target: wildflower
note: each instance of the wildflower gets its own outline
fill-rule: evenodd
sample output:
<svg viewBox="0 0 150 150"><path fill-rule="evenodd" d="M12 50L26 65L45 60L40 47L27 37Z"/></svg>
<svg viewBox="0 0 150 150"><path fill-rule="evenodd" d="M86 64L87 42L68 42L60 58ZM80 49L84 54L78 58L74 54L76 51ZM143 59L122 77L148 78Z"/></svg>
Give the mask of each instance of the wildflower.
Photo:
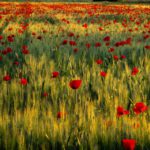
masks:
<svg viewBox="0 0 150 150"><path fill-rule="evenodd" d="M62 45L66 45L68 41L66 40L65 39L62 43Z"/></svg>
<svg viewBox="0 0 150 150"><path fill-rule="evenodd" d="M0 40L4 39L3 38L2 34L1 36L0 34Z"/></svg>
<svg viewBox="0 0 150 150"><path fill-rule="evenodd" d="M69 85L71 88L76 90L77 89L81 86L82 81L80 80L73 80L71 81L70 81Z"/></svg>
<svg viewBox="0 0 150 150"><path fill-rule="evenodd" d="M7 53L11 53L12 52L12 48L8 47L6 49Z"/></svg>
<svg viewBox="0 0 150 150"><path fill-rule="evenodd" d="M48 95L47 91L46 93L45 91L43 94L43 97L47 97Z"/></svg>
<svg viewBox="0 0 150 150"><path fill-rule="evenodd" d="M136 141L133 139L123 139L122 142L122 144L125 150L134 150L135 148Z"/></svg>
<svg viewBox="0 0 150 150"><path fill-rule="evenodd" d="M119 117L123 115L128 115L129 113L129 111L127 110L123 110L125 109L121 106L118 106L117 109L117 116Z"/></svg>
<svg viewBox="0 0 150 150"><path fill-rule="evenodd" d="M59 72L53 72L52 75L53 78L57 78L55 77L59 76Z"/></svg>
<svg viewBox="0 0 150 150"><path fill-rule="evenodd" d="M66 113L62 112L58 112L57 115L57 119L61 119L61 118L65 117Z"/></svg>
<svg viewBox="0 0 150 150"><path fill-rule="evenodd" d="M87 43L86 46L88 48L92 47L91 46L90 43Z"/></svg>
<svg viewBox="0 0 150 150"><path fill-rule="evenodd" d="M139 71L137 67L134 67L132 70L131 76L132 75L136 75Z"/></svg>
<svg viewBox="0 0 150 150"><path fill-rule="evenodd" d="M3 77L3 80L6 81L10 81L11 79L10 75L7 75Z"/></svg>
<svg viewBox="0 0 150 150"><path fill-rule="evenodd" d="M103 41L107 42L110 41L110 37L109 36L105 36L107 37L104 37Z"/></svg>
<svg viewBox="0 0 150 150"><path fill-rule="evenodd" d="M95 47L100 47L101 45L101 43L97 42L96 44L95 42Z"/></svg>
<svg viewBox="0 0 150 150"><path fill-rule="evenodd" d="M99 59L95 61L97 62L95 63L99 64L103 64L103 60Z"/></svg>
<svg viewBox="0 0 150 150"><path fill-rule="evenodd" d="M133 109L133 111L137 114L139 114L146 111L147 109L148 111L148 106L146 106L143 102L140 102L136 103Z"/></svg>
<svg viewBox="0 0 150 150"><path fill-rule="evenodd" d="M30 53L29 50L28 50L26 45L23 45L22 48L22 53L26 55Z"/></svg>
<svg viewBox="0 0 150 150"><path fill-rule="evenodd" d="M7 39L9 42L13 42L14 41L14 37L15 36L11 35L7 37Z"/></svg>
<svg viewBox="0 0 150 150"><path fill-rule="evenodd" d="M113 56L114 60L118 61L119 59L117 55L115 55Z"/></svg>
<svg viewBox="0 0 150 150"><path fill-rule="evenodd" d="M69 43L71 46L75 46L76 44L76 42L74 41L69 41Z"/></svg>
<svg viewBox="0 0 150 150"><path fill-rule="evenodd" d="M145 48L146 49L150 50L150 45L146 45Z"/></svg>
<svg viewBox="0 0 150 150"><path fill-rule="evenodd" d="M88 26L86 23L82 25L84 28L87 28Z"/></svg>
<svg viewBox="0 0 150 150"><path fill-rule="evenodd" d="M74 53L78 52L78 48L74 48L73 52L74 50Z"/></svg>
<svg viewBox="0 0 150 150"><path fill-rule="evenodd" d="M100 71L100 75L103 77L106 77L107 73L103 71L101 73Z"/></svg>
<svg viewBox="0 0 150 150"><path fill-rule="evenodd" d="M42 40L42 36L38 35L40 36L37 36L37 39Z"/></svg>
<svg viewBox="0 0 150 150"><path fill-rule="evenodd" d="M23 52L22 53L26 55L30 53L29 50L25 49L21 51Z"/></svg>
<svg viewBox="0 0 150 150"><path fill-rule="evenodd" d="M120 55L122 56L119 58L124 59L127 57L125 55Z"/></svg>
<svg viewBox="0 0 150 150"><path fill-rule="evenodd" d="M2 53L3 55L7 55L8 54L7 50L3 50Z"/></svg>
<svg viewBox="0 0 150 150"><path fill-rule="evenodd" d="M15 60L14 65L18 66L20 64L18 63L20 62L16 61Z"/></svg>
<svg viewBox="0 0 150 150"><path fill-rule="evenodd" d="M23 78L20 79L20 84L25 85L27 85L28 82L27 79Z"/></svg>
<svg viewBox="0 0 150 150"><path fill-rule="evenodd" d="M111 48L109 48L108 52L113 52L115 50L112 46Z"/></svg>

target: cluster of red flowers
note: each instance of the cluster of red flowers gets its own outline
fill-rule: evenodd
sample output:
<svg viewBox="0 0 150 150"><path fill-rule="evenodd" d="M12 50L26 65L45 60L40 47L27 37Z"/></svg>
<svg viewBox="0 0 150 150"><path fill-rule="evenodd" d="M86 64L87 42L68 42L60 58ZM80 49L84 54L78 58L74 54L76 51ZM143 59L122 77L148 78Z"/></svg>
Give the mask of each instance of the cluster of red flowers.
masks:
<svg viewBox="0 0 150 150"><path fill-rule="evenodd" d="M123 115L128 115L129 113L129 111L127 110L123 110L125 109L121 106L118 106L117 109L117 116L119 117Z"/></svg>
<svg viewBox="0 0 150 150"><path fill-rule="evenodd" d="M22 47L22 52L25 56L26 55L30 53L26 45L25 45L23 46Z"/></svg>
<svg viewBox="0 0 150 150"><path fill-rule="evenodd" d="M131 43L131 38L128 38L127 40L116 42L115 45L117 47L126 45L130 45Z"/></svg>
<svg viewBox="0 0 150 150"><path fill-rule="evenodd" d="M0 52L4 55L8 55L6 54L12 53L12 48L8 47L5 49L1 51L3 52Z"/></svg>
<svg viewBox="0 0 150 150"><path fill-rule="evenodd" d="M20 84L23 85L27 85L28 82L26 78L21 78L20 80ZM11 76L9 75L5 75L3 78L4 81L10 81L11 80Z"/></svg>
<svg viewBox="0 0 150 150"><path fill-rule="evenodd" d="M143 102L140 102L136 103L133 109L133 110L135 114L139 114L146 111L147 109L148 111L148 106L146 106ZM123 115L128 115L129 113L129 111L127 110L123 110L125 109L121 106L118 106L117 109L117 116L119 117Z"/></svg>
<svg viewBox="0 0 150 150"><path fill-rule="evenodd" d="M139 71L137 67L135 67L132 69L132 73L131 73L133 76L137 74Z"/></svg>

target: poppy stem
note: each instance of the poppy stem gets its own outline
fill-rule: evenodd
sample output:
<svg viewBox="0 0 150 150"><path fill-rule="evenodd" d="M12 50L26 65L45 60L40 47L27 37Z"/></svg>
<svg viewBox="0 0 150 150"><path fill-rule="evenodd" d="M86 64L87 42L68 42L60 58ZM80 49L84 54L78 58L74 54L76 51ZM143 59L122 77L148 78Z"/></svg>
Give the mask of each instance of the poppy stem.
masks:
<svg viewBox="0 0 150 150"><path fill-rule="evenodd" d="M9 94L9 88L8 90L9 86L7 82L7 97Z"/></svg>
<svg viewBox="0 0 150 150"><path fill-rule="evenodd" d="M77 105L77 90L75 90L75 96L76 98L75 105ZM77 109L78 111L78 108Z"/></svg>

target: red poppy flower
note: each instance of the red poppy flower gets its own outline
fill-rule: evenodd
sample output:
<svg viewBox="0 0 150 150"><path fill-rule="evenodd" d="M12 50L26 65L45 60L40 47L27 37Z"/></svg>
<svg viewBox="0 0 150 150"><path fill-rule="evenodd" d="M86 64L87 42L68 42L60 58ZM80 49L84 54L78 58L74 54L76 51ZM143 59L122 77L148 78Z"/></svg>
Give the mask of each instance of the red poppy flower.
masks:
<svg viewBox="0 0 150 150"><path fill-rule="evenodd" d="M0 40L4 39L3 38L2 34L1 36L0 34Z"/></svg>
<svg viewBox="0 0 150 150"><path fill-rule="evenodd" d="M18 63L20 62L16 61L15 60L14 65L18 66L20 64Z"/></svg>
<svg viewBox="0 0 150 150"><path fill-rule="evenodd" d="M127 57L125 55L120 55L122 56L119 58L124 59Z"/></svg>
<svg viewBox="0 0 150 150"><path fill-rule="evenodd" d="M67 35L70 37L73 37L74 35L75 34L71 32Z"/></svg>
<svg viewBox="0 0 150 150"><path fill-rule="evenodd" d="M99 59L95 61L97 62L95 63L99 64L103 64L103 60Z"/></svg>
<svg viewBox="0 0 150 150"><path fill-rule="evenodd" d="M23 45L22 48L23 50L29 48L25 45Z"/></svg>
<svg viewBox="0 0 150 150"><path fill-rule="evenodd" d="M25 85L27 85L28 82L27 79L23 78L20 79L20 84Z"/></svg>
<svg viewBox="0 0 150 150"><path fill-rule="evenodd" d="M3 50L2 53L3 55L7 55L8 54L7 50Z"/></svg>
<svg viewBox="0 0 150 150"><path fill-rule="evenodd" d="M32 35L35 36L37 34L34 32L32 32Z"/></svg>
<svg viewBox="0 0 150 150"><path fill-rule="evenodd" d="M88 32L87 34L86 32L85 36L89 36Z"/></svg>
<svg viewBox="0 0 150 150"><path fill-rule="evenodd" d="M12 52L12 48L8 47L6 49L7 53L11 53Z"/></svg>
<svg viewBox="0 0 150 150"><path fill-rule="evenodd" d="M82 25L84 28L87 28L88 26L86 23Z"/></svg>
<svg viewBox="0 0 150 150"><path fill-rule="evenodd" d="M82 81L80 80L73 80L71 81L70 81L69 85L71 88L76 90L77 89L81 86Z"/></svg>
<svg viewBox="0 0 150 150"><path fill-rule="evenodd" d="M117 109L117 116L119 117L123 115L128 115L129 113L129 111L128 110L124 110L124 108L120 106L118 106Z"/></svg>
<svg viewBox="0 0 150 150"><path fill-rule="evenodd" d="M91 44L90 46L90 43L87 43L86 46L88 48L90 48Z"/></svg>
<svg viewBox="0 0 150 150"><path fill-rule="evenodd" d="M91 24L94 24L95 21L93 20L91 20Z"/></svg>
<svg viewBox="0 0 150 150"><path fill-rule="evenodd" d="M146 49L150 50L150 45L146 45L145 48Z"/></svg>
<svg viewBox="0 0 150 150"><path fill-rule="evenodd" d="M53 78L57 78L55 77L59 76L59 72L53 72L52 75Z"/></svg>
<svg viewBox="0 0 150 150"><path fill-rule="evenodd" d="M112 46L111 48L109 48L108 52L113 52L115 50Z"/></svg>
<svg viewBox="0 0 150 150"><path fill-rule="evenodd" d="M64 45L66 45L68 41L66 40L65 40L61 43Z"/></svg>
<svg viewBox="0 0 150 150"><path fill-rule="evenodd" d="M144 34L144 39L148 39L150 37L147 33L145 36Z"/></svg>
<svg viewBox="0 0 150 150"><path fill-rule="evenodd" d="M64 112L58 112L57 115L57 119L61 119L61 118L65 117L66 113Z"/></svg>
<svg viewBox="0 0 150 150"><path fill-rule="evenodd" d="M3 77L3 80L6 81L10 81L11 79L10 75L7 75Z"/></svg>
<svg viewBox="0 0 150 150"><path fill-rule="evenodd" d="M119 59L120 58L116 55L113 56L114 60L118 61Z"/></svg>
<svg viewBox="0 0 150 150"><path fill-rule="evenodd" d="M122 144L125 150L134 150L135 148L136 141L133 139L123 139L122 142Z"/></svg>
<svg viewBox="0 0 150 150"><path fill-rule="evenodd" d="M131 32L134 30L130 29L127 31Z"/></svg>
<svg viewBox="0 0 150 150"><path fill-rule="evenodd" d="M137 114L139 114L146 111L147 109L148 111L148 106L146 106L143 102L140 102L136 103L133 109L133 111Z"/></svg>
<svg viewBox="0 0 150 150"><path fill-rule="evenodd" d="M131 43L132 38L127 38L127 40L125 40L125 44L130 45Z"/></svg>
<svg viewBox="0 0 150 150"><path fill-rule="evenodd" d="M115 45L117 47L121 46L122 45L121 42L116 42Z"/></svg>
<svg viewBox="0 0 150 150"><path fill-rule="evenodd" d="M73 52L74 50L74 53L78 52L78 48L74 48Z"/></svg>
<svg viewBox="0 0 150 150"><path fill-rule="evenodd" d="M23 32L23 30L19 29L18 28L18 33L22 34Z"/></svg>
<svg viewBox="0 0 150 150"><path fill-rule="evenodd" d="M101 27L98 28L100 32L101 31L104 29Z"/></svg>
<svg viewBox="0 0 150 150"><path fill-rule="evenodd" d="M43 97L47 97L48 95L47 91L46 93L45 91L43 94Z"/></svg>
<svg viewBox="0 0 150 150"><path fill-rule="evenodd" d="M71 46L75 46L76 44L76 42L74 41L69 41L69 43Z"/></svg>
<svg viewBox="0 0 150 150"><path fill-rule="evenodd" d="M103 71L101 73L100 71L100 75L103 77L106 77L107 73Z"/></svg>
<svg viewBox="0 0 150 150"><path fill-rule="evenodd" d="M137 67L134 67L132 70L132 74L131 72L132 75L136 75L139 71Z"/></svg>
<svg viewBox="0 0 150 150"><path fill-rule="evenodd" d="M113 20L113 23L116 24L117 22L117 20Z"/></svg>
<svg viewBox="0 0 150 150"><path fill-rule="evenodd" d="M101 43L97 42L96 44L95 42L95 47L100 47L101 45Z"/></svg>
<svg viewBox="0 0 150 150"><path fill-rule="evenodd" d="M37 36L37 39L42 40L42 36L38 35L40 36Z"/></svg>
<svg viewBox="0 0 150 150"><path fill-rule="evenodd" d="M2 56L0 56L0 61L2 61Z"/></svg>
<svg viewBox="0 0 150 150"><path fill-rule="evenodd" d="M80 21L80 20L78 20L77 22L79 25Z"/></svg>
<svg viewBox="0 0 150 150"><path fill-rule="evenodd" d="M108 42L106 42L105 45L108 46L111 44Z"/></svg>
<svg viewBox="0 0 150 150"><path fill-rule="evenodd" d="M7 39L9 42L13 42L14 41L14 37L15 36L11 35L7 37Z"/></svg>
<svg viewBox="0 0 150 150"><path fill-rule="evenodd" d="M107 37L104 37L103 41L107 42L110 41L110 37L109 36L105 36Z"/></svg>
<svg viewBox="0 0 150 150"><path fill-rule="evenodd" d="M9 27L11 28L8 28L9 32L10 31L14 28Z"/></svg>
<svg viewBox="0 0 150 150"><path fill-rule="evenodd" d="M29 50L25 49L24 50L23 48L22 53L26 55L30 53Z"/></svg>
<svg viewBox="0 0 150 150"><path fill-rule="evenodd" d="M1 42L1 45L4 45L5 43L6 42Z"/></svg>

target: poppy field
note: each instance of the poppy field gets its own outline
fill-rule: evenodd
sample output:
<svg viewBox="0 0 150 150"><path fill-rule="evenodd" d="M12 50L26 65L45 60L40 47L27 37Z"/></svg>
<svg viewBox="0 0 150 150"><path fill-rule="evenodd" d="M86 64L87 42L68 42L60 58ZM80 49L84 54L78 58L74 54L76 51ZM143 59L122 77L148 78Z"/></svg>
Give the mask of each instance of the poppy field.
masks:
<svg viewBox="0 0 150 150"><path fill-rule="evenodd" d="M103 3L34 3L0 2L0 150L49 150L53 149L60 150L84 150L88 149L95 150L150 150L150 50L150 5Z"/></svg>

